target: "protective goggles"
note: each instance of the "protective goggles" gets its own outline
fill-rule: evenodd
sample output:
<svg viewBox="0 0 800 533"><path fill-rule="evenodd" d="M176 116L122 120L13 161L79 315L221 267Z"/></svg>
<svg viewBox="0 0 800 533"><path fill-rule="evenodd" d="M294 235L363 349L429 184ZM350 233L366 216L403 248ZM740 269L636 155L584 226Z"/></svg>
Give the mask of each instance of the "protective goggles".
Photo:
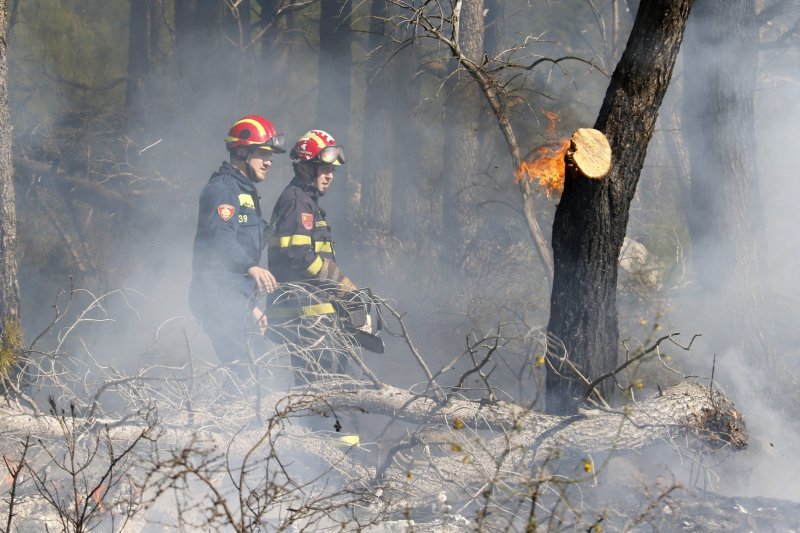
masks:
<svg viewBox="0 0 800 533"><path fill-rule="evenodd" d="M340 165L345 163L345 155L342 147L338 146L327 146L318 153L315 159L319 162L326 164Z"/></svg>
<svg viewBox="0 0 800 533"><path fill-rule="evenodd" d="M286 151L285 146L285 138L284 134L276 134L269 138L266 142L258 147L267 148L277 153L283 153Z"/></svg>

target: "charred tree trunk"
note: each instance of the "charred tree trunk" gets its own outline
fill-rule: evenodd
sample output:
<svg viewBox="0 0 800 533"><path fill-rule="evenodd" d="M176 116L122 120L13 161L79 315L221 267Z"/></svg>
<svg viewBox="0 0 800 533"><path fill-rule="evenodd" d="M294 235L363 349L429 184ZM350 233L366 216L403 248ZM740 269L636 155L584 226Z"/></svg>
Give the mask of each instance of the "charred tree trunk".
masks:
<svg viewBox="0 0 800 533"><path fill-rule="evenodd" d="M699 319L716 344L714 349L723 348L732 331L737 332L734 343L757 359L776 363L767 305L764 300L762 267L765 237L759 194L759 181L755 162L755 132L754 99L758 61L758 30L754 0L708 0L698 4L687 32L686 80L685 117L692 177L691 186L692 209L688 220L692 244L693 267L710 306ZM713 316L713 322L707 322L707 316Z"/></svg>
<svg viewBox="0 0 800 533"><path fill-rule="evenodd" d="M555 269L548 334L557 340L548 347L551 366L547 375L547 410L551 413L572 413L587 392L585 381L616 368L619 346L619 334L616 304L617 262L625 234L630 207L661 102L670 80L674 64L682 39L692 0L656 0L641 3L624 53L615 71L595 125L608 139L612 152L612 169L603 180L590 180L568 169L563 193L555 215L552 237ZM609 401L613 394L613 383L607 379L601 386L600 394ZM575 368L561 363L557 357L565 354Z"/></svg>
<svg viewBox="0 0 800 533"><path fill-rule="evenodd" d="M12 138L12 129L8 103L7 78L8 80L7 4L5 0L0 0L0 253L0 339L0 374L6 373L7 365L15 358L21 340L20 335L19 312L20 298L17 273L16 254L16 226L15 195L13 177L14 173L11 156Z"/></svg>

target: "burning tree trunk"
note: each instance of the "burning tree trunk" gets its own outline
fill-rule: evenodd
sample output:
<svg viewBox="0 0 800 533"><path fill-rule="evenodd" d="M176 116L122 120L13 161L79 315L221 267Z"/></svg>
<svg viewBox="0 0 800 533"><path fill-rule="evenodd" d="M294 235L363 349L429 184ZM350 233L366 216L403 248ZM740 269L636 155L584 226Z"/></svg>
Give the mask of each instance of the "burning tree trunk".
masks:
<svg viewBox="0 0 800 533"><path fill-rule="evenodd" d="M547 377L547 410L552 413L572 413L587 393L587 380L615 369L619 348L618 316L616 308L617 262L625 234L630 204L634 195L650 138L655 126L658 110L669 82L693 0L641 2L627 47L614 73L595 127L607 136L614 158L609 176L601 180L588 180L572 167L567 169L564 191L555 216L552 239L555 268L548 333L557 340L548 346L550 367ZM609 401L613 394L613 383L607 379L601 386L600 394ZM566 357L573 365L565 364Z"/></svg>

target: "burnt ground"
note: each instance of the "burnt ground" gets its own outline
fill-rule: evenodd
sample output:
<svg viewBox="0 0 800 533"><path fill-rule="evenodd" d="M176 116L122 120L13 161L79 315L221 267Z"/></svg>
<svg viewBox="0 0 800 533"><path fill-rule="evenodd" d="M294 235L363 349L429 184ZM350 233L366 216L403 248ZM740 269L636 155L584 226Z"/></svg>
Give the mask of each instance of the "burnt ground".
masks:
<svg viewBox="0 0 800 533"><path fill-rule="evenodd" d="M678 489L656 503L649 502L642 493L631 493L618 497L615 502L592 502L600 505L603 529L609 531L703 532L712 531L739 532L800 532L800 503L786 500L757 497L731 497L682 489Z"/></svg>

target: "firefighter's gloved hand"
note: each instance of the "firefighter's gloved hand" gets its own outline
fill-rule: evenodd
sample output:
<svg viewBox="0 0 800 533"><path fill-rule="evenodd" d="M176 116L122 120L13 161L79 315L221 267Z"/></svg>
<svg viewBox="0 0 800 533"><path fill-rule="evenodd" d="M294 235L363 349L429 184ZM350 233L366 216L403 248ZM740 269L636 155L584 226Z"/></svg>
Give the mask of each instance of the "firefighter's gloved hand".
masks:
<svg viewBox="0 0 800 533"><path fill-rule="evenodd" d="M339 282L338 292L340 293L340 296L344 296L350 293L354 293L358 291L357 287L348 276L344 276Z"/></svg>
<svg viewBox="0 0 800 533"><path fill-rule="evenodd" d="M334 261L326 258L323 261L323 265L318 275L320 280L326 280L332 282L333 288L338 298L345 300L353 293L357 292L357 287L339 268Z"/></svg>

